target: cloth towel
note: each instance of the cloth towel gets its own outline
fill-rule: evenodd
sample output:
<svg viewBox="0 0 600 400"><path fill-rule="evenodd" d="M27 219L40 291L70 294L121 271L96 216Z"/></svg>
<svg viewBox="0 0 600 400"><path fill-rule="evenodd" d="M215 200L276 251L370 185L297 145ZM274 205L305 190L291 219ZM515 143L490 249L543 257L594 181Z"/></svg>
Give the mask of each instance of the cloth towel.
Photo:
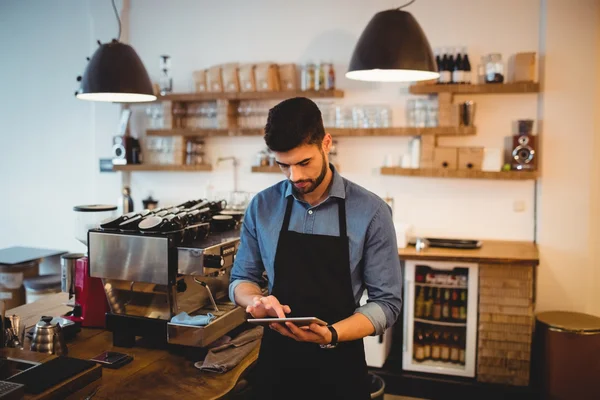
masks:
<svg viewBox="0 0 600 400"><path fill-rule="evenodd" d="M171 318L171 322L184 325L203 326L207 325L217 317L210 313L206 315L197 315L192 317L186 312L182 312Z"/></svg>
<svg viewBox="0 0 600 400"><path fill-rule="evenodd" d="M260 341L262 337L264 329L261 325L245 331L244 331L237 336L226 343L217 347L211 348L203 361L196 362L194 366L202 371L220 373L224 373L234 368L256 347L260 345Z"/></svg>

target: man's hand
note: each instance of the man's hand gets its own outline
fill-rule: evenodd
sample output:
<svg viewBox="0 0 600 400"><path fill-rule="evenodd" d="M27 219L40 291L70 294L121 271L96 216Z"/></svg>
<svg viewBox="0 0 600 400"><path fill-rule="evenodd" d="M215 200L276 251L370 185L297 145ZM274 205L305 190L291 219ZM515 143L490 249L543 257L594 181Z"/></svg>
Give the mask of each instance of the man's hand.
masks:
<svg viewBox="0 0 600 400"><path fill-rule="evenodd" d="M276 317L281 318L285 318L285 314L288 314L292 311L288 305L281 305L278 299L274 296L270 295L271 296L256 296L252 299L252 303L246 307L246 312L250 313L254 318Z"/></svg>
<svg viewBox="0 0 600 400"><path fill-rule="evenodd" d="M307 327L298 327L294 324L290 322L286 322L285 325L278 323L270 324L270 328L285 336L289 337L297 341L315 343L324 345L332 342L332 335L329 329L325 326L321 326L317 324L312 324Z"/></svg>

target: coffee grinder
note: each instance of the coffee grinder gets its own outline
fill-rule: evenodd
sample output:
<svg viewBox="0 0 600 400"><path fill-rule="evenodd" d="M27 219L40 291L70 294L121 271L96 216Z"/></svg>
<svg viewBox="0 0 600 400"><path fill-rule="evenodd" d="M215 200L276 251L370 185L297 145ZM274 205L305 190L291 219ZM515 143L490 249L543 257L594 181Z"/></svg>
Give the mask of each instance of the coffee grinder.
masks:
<svg viewBox="0 0 600 400"><path fill-rule="evenodd" d="M109 309L102 281L100 278L90 277L89 264L87 254L76 254L72 253L65 255L61 258L62 286L62 291L69 293L69 303L74 309L62 317L80 324L84 327L105 327L106 313ZM117 207L112 205L83 205L72 208L76 212L75 233L75 238L87 247L88 243L88 230L97 228L101 221L114 216Z"/></svg>

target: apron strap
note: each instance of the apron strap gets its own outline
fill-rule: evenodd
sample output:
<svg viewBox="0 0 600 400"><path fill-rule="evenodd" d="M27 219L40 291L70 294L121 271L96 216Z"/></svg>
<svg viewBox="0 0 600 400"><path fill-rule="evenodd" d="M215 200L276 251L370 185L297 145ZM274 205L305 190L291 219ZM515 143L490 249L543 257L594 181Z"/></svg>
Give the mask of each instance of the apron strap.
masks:
<svg viewBox="0 0 600 400"><path fill-rule="evenodd" d="M282 226L282 231L286 231L286 233L289 229L289 225L291 214L293 202L293 196L289 196L288 199L285 213L284 220Z"/></svg>
<svg viewBox="0 0 600 400"><path fill-rule="evenodd" d="M345 204L345 200L341 198L338 198L338 207L339 225L340 237L343 237L341 238L347 237L346 215Z"/></svg>

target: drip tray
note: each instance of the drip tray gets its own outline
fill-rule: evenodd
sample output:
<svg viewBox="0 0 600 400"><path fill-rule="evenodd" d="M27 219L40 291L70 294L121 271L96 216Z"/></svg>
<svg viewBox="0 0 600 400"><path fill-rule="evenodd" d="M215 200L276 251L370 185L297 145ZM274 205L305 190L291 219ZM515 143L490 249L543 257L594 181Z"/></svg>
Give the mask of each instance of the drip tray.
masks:
<svg viewBox="0 0 600 400"><path fill-rule="evenodd" d="M233 329L244 323L246 319L246 314L244 309L230 302L217 303L218 312L211 307L204 308L197 311L192 315L205 315L212 312L217 318L205 326L195 326L179 324L169 322L167 325L168 329L168 343L186 346L199 347L206 347Z"/></svg>

